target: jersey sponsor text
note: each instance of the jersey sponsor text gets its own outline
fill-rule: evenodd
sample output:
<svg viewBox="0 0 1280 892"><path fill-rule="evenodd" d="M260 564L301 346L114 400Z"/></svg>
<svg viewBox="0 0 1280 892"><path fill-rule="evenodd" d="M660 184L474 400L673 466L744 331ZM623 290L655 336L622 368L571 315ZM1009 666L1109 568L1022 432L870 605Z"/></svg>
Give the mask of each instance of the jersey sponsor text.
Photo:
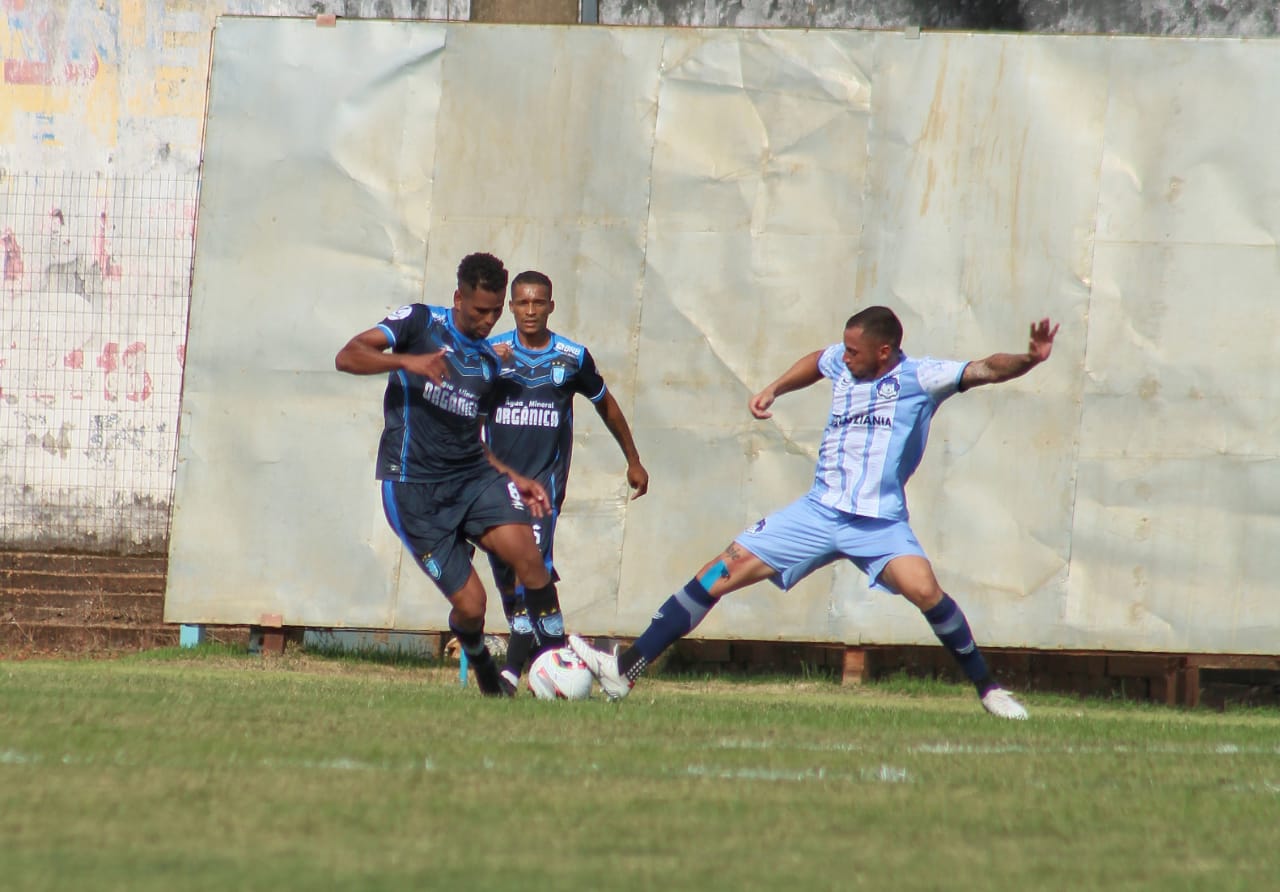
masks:
<svg viewBox="0 0 1280 892"><path fill-rule="evenodd" d="M478 417L478 402L475 394L455 389L451 384L438 385L428 380L423 391L423 396L426 401L450 413L470 418Z"/></svg>
<svg viewBox="0 0 1280 892"><path fill-rule="evenodd" d="M525 403L510 403L500 406L493 414L494 422L498 424L519 426L559 428L561 419L559 410L549 404L536 401Z"/></svg>
<svg viewBox="0 0 1280 892"><path fill-rule="evenodd" d="M891 416L883 415L876 415L872 413L853 413L845 415L836 415L831 418L830 425L835 428L849 426L893 428L893 421Z"/></svg>

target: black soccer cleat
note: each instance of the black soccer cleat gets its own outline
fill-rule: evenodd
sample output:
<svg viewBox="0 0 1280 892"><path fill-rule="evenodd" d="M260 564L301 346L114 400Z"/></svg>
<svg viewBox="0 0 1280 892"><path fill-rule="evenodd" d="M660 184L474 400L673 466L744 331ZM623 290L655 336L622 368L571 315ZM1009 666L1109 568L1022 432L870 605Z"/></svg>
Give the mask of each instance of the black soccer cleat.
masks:
<svg viewBox="0 0 1280 892"><path fill-rule="evenodd" d="M483 696L496 697L513 697L514 689L509 690L504 685L496 662L491 658L480 665L473 664L472 668L475 676L477 686Z"/></svg>

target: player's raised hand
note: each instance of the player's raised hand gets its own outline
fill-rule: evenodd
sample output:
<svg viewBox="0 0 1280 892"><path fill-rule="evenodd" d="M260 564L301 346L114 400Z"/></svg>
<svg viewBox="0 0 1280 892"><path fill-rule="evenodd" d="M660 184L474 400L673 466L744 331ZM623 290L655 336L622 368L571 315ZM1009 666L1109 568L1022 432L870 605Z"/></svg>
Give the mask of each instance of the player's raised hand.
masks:
<svg viewBox="0 0 1280 892"><path fill-rule="evenodd" d="M511 365L514 354L511 344L502 341L502 343L494 344L492 348L495 354L497 355L503 366Z"/></svg>
<svg viewBox="0 0 1280 892"><path fill-rule="evenodd" d="M449 365L444 350L421 354L403 354L403 367L405 371L425 377L437 385L443 384L449 373Z"/></svg>
<svg viewBox="0 0 1280 892"><path fill-rule="evenodd" d="M772 388L766 388L752 397L749 401L748 406L751 413L755 418L762 420L771 418L772 414L769 409L776 398Z"/></svg>
<svg viewBox="0 0 1280 892"><path fill-rule="evenodd" d="M1050 356L1054 339L1059 329L1060 324L1051 324L1050 319L1046 318L1030 325L1030 341L1028 353L1037 363L1045 361Z"/></svg>

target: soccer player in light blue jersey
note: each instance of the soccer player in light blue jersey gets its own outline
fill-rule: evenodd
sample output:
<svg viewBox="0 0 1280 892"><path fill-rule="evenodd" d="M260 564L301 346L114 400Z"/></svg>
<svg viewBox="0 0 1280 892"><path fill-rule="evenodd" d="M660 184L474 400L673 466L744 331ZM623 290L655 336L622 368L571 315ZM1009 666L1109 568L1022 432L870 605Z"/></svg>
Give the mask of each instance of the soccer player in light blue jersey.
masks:
<svg viewBox="0 0 1280 892"><path fill-rule="evenodd" d="M818 568L845 557L867 574L873 587L902 595L917 607L976 688L984 709L1006 719L1025 719L1028 713L1016 699L994 682L960 606L941 588L928 559L909 525L904 488L923 455L931 419L943 401L958 392L1015 379L1049 358L1058 327L1045 319L1031 325L1028 350L1020 354L999 353L970 362L910 358L901 351L902 324L890 309L873 305L847 320L842 342L805 356L748 402L751 413L766 420L777 397L830 379L832 402L811 489L804 497L749 527L658 610L646 631L628 649L610 654L592 648L578 636L570 636L570 645L591 669L610 699L624 698L644 669L672 644L695 628L722 596L767 578L785 590Z"/></svg>

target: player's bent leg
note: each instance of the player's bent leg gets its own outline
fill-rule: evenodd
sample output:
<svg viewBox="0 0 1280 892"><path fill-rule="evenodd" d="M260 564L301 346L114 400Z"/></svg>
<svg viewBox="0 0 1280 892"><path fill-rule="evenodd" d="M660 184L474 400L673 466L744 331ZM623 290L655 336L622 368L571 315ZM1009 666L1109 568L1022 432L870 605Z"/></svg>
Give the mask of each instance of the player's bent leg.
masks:
<svg viewBox="0 0 1280 892"><path fill-rule="evenodd" d="M536 643L524 599L523 586L517 586L515 574L509 566L494 554L488 555L495 587L500 593L504 615L509 626L509 637L505 660L500 673L504 686L515 694L525 665Z"/></svg>
<svg viewBox="0 0 1280 892"><path fill-rule="evenodd" d="M644 670L676 641L690 633L705 617L721 596L774 575L776 571L738 543L731 543L718 557L709 562L679 591L671 595L654 615L650 624L633 645L620 653L608 654L592 648L578 636L569 636L570 646L587 665L599 681L607 696L615 700L625 697Z"/></svg>
<svg viewBox="0 0 1280 892"><path fill-rule="evenodd" d="M984 708L993 715L1010 719L1027 719L1027 712L1010 693L1000 687L992 678L984 658L974 639L966 617L958 604L942 590L928 560L918 555L903 555L890 561L881 573L881 580L892 589L899 592L920 610L941 643L951 653L975 687Z"/></svg>
<svg viewBox="0 0 1280 892"><path fill-rule="evenodd" d="M523 600L534 637L533 647L528 657L535 658L544 651L564 647L566 643L564 624L556 587L530 527L525 524L503 524L486 530L479 539L479 543L511 567L523 589Z"/></svg>
<svg viewBox="0 0 1280 892"><path fill-rule="evenodd" d="M522 523L505 523L486 529L476 540L477 544L507 564L514 572L518 582L527 589L545 586L551 579L540 550L529 525Z"/></svg>
<svg viewBox="0 0 1280 892"><path fill-rule="evenodd" d="M482 694L488 696L501 696L508 695L501 684L498 667L484 641L484 627L486 596L483 585L473 568L462 588L447 597L452 606L449 617L449 625L467 658Z"/></svg>

